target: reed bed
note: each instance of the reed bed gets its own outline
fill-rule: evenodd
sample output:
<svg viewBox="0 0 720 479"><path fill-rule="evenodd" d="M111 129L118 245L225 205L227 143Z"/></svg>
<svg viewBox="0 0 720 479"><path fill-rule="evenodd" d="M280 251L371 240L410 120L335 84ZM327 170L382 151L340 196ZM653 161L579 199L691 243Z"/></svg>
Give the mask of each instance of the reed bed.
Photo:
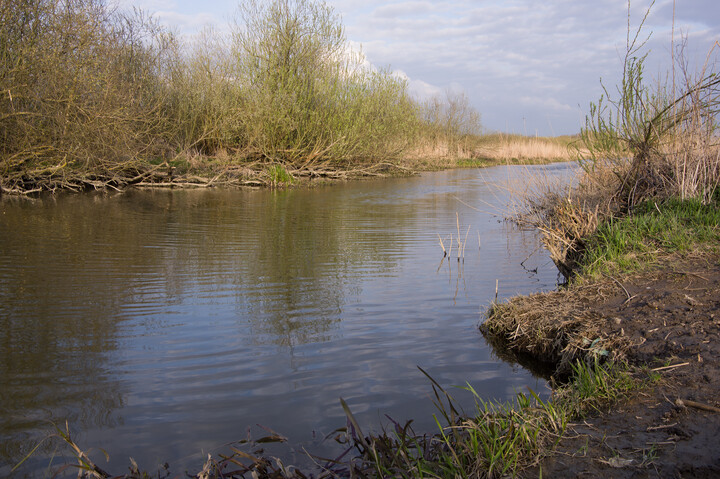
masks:
<svg viewBox="0 0 720 479"><path fill-rule="evenodd" d="M532 160L559 161L571 161L577 159L577 151L575 145L579 138L567 136L551 138L541 137L530 137L517 135L491 134L478 139L474 151L476 156L497 161L528 161Z"/></svg>

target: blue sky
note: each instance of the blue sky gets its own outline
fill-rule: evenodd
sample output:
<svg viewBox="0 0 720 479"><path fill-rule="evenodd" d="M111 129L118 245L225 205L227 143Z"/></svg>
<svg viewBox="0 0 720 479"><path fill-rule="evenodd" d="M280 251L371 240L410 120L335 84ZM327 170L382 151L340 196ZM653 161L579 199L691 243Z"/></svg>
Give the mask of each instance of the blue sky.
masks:
<svg viewBox="0 0 720 479"><path fill-rule="evenodd" d="M329 4L341 15L348 40L354 48L360 48L373 65L390 69L407 78L413 93L421 97L453 90L464 91L481 114L483 126L489 131L547 135L577 133L582 125L590 103L597 100L602 92L600 80L609 87L616 85L621 74L627 36L628 4L625 0L509 0L386 1L370 0L328 0ZM720 1L711 0L656 0L646 23L645 35L652 33L646 49L650 51L648 75L656 77L670 71L671 34L675 10L675 37L687 36L690 68L701 66L709 50L720 38ZM238 0L196 2L184 0L118 0L121 6L133 5L154 14L164 24L183 34L192 35L208 23L225 30L237 10ZM631 29L639 24L652 1L646 0L631 1L630 16Z"/></svg>

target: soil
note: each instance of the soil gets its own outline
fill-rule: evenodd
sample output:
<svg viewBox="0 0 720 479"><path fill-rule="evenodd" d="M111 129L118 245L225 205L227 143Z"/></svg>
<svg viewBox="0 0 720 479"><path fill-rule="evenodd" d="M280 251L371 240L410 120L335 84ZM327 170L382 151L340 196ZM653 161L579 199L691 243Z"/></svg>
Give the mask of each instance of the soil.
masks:
<svg viewBox="0 0 720 479"><path fill-rule="evenodd" d="M623 352L630 364L658 368L659 380L653 386L612 407L611 411L573 425L570 432L560 443L553 455L544 459L541 467L527 472L528 477L579 477L636 478L654 477L669 478L720 478L720 262L717 257L696 259L676 259L649 273L620 280L613 279L617 286L617 292L600 299L589 306L599 317L608 336L626 340L629 347Z"/></svg>

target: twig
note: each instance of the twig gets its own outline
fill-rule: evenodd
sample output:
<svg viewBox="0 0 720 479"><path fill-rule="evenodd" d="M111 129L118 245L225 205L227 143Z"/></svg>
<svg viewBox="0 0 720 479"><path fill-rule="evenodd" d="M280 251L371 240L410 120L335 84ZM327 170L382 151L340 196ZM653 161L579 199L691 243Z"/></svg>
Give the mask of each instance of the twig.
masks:
<svg viewBox="0 0 720 479"><path fill-rule="evenodd" d="M685 363L681 363L673 365L651 369L652 372L654 372L671 369L688 365L691 364L688 362L683 362Z"/></svg>
<svg viewBox="0 0 720 479"><path fill-rule="evenodd" d="M672 423L672 424L656 426L649 427L645 430L648 431L648 432L673 427L677 425L677 423Z"/></svg>
<svg viewBox="0 0 720 479"><path fill-rule="evenodd" d="M603 273L603 275L611 279L621 287L625 293L627 297L627 299L623 304L627 303L632 300L635 296L631 296L628 291L624 286L623 284L613 277L607 274Z"/></svg>
<svg viewBox="0 0 720 479"><path fill-rule="evenodd" d="M711 412L720 413L720 408L706 404L690 400L685 400L678 398L675 403L677 406L681 407L686 406Z"/></svg>

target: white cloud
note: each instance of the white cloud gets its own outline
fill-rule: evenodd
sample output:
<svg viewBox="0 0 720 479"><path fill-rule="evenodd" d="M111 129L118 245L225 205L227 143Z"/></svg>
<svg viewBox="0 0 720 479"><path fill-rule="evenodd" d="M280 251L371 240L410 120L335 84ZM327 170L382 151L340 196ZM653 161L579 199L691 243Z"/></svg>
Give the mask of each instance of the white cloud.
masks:
<svg viewBox="0 0 720 479"><path fill-rule="evenodd" d="M424 1L420 2L416 1L393 3L380 6L373 11L372 16L375 18L393 18L418 15L432 11L433 7L432 3Z"/></svg>

